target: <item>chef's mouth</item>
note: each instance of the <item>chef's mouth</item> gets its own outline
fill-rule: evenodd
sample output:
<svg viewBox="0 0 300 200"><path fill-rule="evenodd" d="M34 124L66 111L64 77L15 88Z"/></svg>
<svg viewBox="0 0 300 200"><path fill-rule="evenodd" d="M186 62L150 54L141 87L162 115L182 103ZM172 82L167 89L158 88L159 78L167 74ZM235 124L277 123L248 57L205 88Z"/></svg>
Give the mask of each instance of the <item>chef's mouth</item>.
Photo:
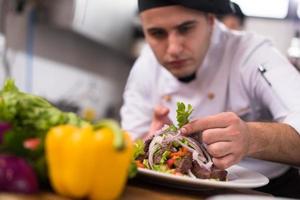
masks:
<svg viewBox="0 0 300 200"><path fill-rule="evenodd" d="M168 61L168 65L172 68L180 68L185 66L188 61L187 59L183 59L179 60L176 60L169 62Z"/></svg>

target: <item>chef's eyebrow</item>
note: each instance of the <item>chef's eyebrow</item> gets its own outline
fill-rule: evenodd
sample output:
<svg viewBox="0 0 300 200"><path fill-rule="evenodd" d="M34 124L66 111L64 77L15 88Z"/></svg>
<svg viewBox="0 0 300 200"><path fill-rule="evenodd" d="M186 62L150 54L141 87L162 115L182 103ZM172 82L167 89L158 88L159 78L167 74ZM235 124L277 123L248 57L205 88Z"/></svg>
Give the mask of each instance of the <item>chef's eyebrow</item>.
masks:
<svg viewBox="0 0 300 200"><path fill-rule="evenodd" d="M180 29L180 28L192 26L198 23L198 21L196 20L189 20L187 21L186 21L180 24L175 27L176 29Z"/></svg>
<svg viewBox="0 0 300 200"><path fill-rule="evenodd" d="M192 26L198 23L198 21L196 20L189 20L185 21L173 27L173 29L178 29L186 27ZM148 33L149 32L164 31L165 29L161 27L151 27L146 29Z"/></svg>

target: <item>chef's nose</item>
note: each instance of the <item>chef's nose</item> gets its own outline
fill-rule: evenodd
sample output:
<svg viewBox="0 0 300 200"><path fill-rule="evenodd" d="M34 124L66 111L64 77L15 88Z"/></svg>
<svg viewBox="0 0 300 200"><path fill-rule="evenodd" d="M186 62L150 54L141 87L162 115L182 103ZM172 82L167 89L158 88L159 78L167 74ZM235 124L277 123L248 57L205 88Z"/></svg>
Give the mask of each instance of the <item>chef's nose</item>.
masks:
<svg viewBox="0 0 300 200"><path fill-rule="evenodd" d="M167 53L172 56L174 57L174 56L176 57L182 53L183 49L183 43L182 39L179 35L175 33L171 33L168 38L168 46Z"/></svg>

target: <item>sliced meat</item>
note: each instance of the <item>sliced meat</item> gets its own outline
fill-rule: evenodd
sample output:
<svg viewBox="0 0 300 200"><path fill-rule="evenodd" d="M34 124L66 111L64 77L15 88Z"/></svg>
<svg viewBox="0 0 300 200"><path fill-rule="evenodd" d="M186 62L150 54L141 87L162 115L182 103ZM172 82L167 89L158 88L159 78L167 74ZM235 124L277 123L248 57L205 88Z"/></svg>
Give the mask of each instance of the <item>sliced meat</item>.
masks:
<svg viewBox="0 0 300 200"><path fill-rule="evenodd" d="M211 178L213 179L217 179L221 181L225 181L227 180L227 176L228 172L226 170L216 169L218 168L213 168L211 172Z"/></svg>
<svg viewBox="0 0 300 200"><path fill-rule="evenodd" d="M193 166L192 170L191 170L194 175L198 178L207 179L217 179L221 181L225 181L227 180L227 176L228 172L225 170L218 169L214 167L211 168L211 171L204 168L201 168L197 162L195 161L193 161Z"/></svg>
<svg viewBox="0 0 300 200"><path fill-rule="evenodd" d="M192 165L192 169L191 170L194 175L198 178L205 179L209 179L211 176L211 172L208 170L199 166L200 165L196 162L198 161L193 161Z"/></svg>
<svg viewBox="0 0 300 200"><path fill-rule="evenodd" d="M190 154L188 154L177 160L176 160L174 164L176 168L176 171L181 173L183 174L187 174L188 172L192 167L192 154L188 153Z"/></svg>

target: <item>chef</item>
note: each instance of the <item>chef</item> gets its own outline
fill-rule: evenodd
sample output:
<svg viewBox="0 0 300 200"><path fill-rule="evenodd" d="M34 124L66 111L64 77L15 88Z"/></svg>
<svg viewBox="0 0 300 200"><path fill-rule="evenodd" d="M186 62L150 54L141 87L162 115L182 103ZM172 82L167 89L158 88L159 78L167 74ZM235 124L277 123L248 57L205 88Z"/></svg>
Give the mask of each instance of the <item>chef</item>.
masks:
<svg viewBox="0 0 300 200"><path fill-rule="evenodd" d="M215 15L231 12L231 6L229 0L138 0L139 12L147 44L131 70L124 93L124 104L121 109L122 126L131 133L133 138L142 138L149 137L165 123L176 122L176 103L180 101L193 106L193 112L192 121L181 129L181 133L185 135L200 132L201 137L213 159L215 166L224 169L236 164L261 173L271 179L270 183L259 190L281 196L300 198L299 182L299 173L292 165L300 165L300 75L294 67L272 46L271 42L263 37L251 33L231 31L215 19Z"/></svg>
<svg viewBox="0 0 300 200"><path fill-rule="evenodd" d="M233 8L233 12L231 13L226 14L222 15L217 15L217 19L218 19L230 29L235 30L242 30L244 27L245 22L246 18L246 17L242 11L239 5L233 2L232 1Z"/></svg>

